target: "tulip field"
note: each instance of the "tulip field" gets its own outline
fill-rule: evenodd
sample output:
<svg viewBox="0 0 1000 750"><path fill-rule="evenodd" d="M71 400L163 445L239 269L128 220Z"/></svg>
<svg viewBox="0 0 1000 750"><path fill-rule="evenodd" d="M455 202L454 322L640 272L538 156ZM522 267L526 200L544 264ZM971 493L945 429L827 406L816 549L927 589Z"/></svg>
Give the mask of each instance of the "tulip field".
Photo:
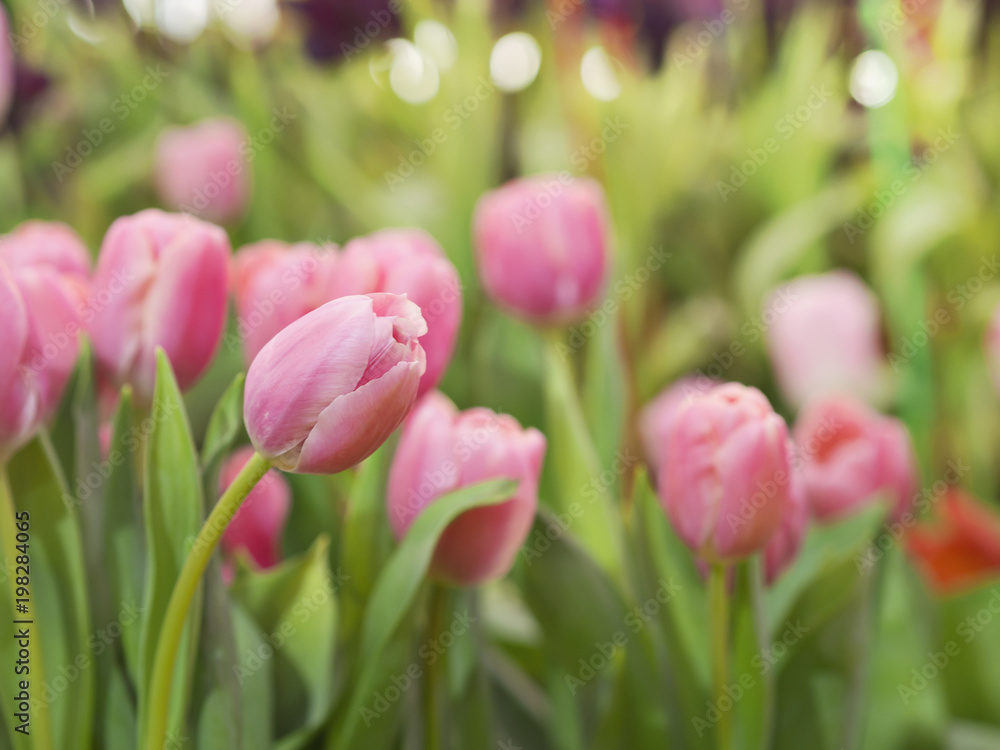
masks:
<svg viewBox="0 0 1000 750"><path fill-rule="evenodd" d="M0 0L0 750L1000 750L1000 5L989 0Z"/></svg>

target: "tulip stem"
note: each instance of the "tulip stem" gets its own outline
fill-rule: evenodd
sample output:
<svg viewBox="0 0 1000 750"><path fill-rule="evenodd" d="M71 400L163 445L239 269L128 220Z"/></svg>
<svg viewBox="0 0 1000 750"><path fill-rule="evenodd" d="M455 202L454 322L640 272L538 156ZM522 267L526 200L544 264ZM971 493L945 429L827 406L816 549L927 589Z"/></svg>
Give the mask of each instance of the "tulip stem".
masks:
<svg viewBox="0 0 1000 750"><path fill-rule="evenodd" d="M727 567L721 564L712 564L709 580L709 601L714 699L715 705L720 715L717 725L717 746L719 750L731 750L731 712L721 710L722 700L726 695L729 667L728 645L729 601L727 586Z"/></svg>
<svg viewBox="0 0 1000 750"><path fill-rule="evenodd" d="M444 653L438 658L428 664L425 698L426 741L424 750L442 750L443 744L440 695L443 688L442 681ZM427 642L437 643L442 634L448 598L447 591L441 586L432 582L430 596L430 613L428 625Z"/></svg>
<svg viewBox="0 0 1000 750"><path fill-rule="evenodd" d="M150 692L148 716L144 746L145 750L161 750L166 739L172 679L179 645L191 602L200 583L201 577L223 533L245 499L270 467L270 463L256 451L217 502L199 533L185 561L170 598L157 643L151 680L148 688Z"/></svg>

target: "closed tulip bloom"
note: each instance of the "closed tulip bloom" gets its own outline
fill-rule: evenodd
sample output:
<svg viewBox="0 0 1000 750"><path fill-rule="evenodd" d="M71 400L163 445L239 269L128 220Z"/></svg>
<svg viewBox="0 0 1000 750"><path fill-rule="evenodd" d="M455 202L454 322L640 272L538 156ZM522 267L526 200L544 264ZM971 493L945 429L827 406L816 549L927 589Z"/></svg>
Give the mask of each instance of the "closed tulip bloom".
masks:
<svg viewBox="0 0 1000 750"><path fill-rule="evenodd" d="M55 272L69 280L80 281L85 288L91 271L90 255L83 241L70 227L62 223L31 220L21 224L8 234L0 237L0 257L13 272L25 268L43 268Z"/></svg>
<svg viewBox="0 0 1000 750"><path fill-rule="evenodd" d="M440 538L432 560L431 575L441 581L461 586L473 586L502 577L508 572L531 527L538 503L537 490L546 444L544 436L534 428L523 429L512 416L496 414L486 408L473 408L460 413L451 401L438 392L431 392L421 400L406 423L389 475L387 494L387 512L396 537L401 539L419 514L439 497L456 489L489 479L506 478L519 480L513 497L500 504L466 511L451 522Z"/></svg>
<svg viewBox="0 0 1000 750"><path fill-rule="evenodd" d="M329 291L338 267L337 249L331 245L321 247L307 243L291 245L275 240L265 240L242 248L235 254L232 265L232 282L237 314L237 332L242 341L246 363L250 363L267 342L286 326L332 299Z"/></svg>
<svg viewBox="0 0 1000 750"><path fill-rule="evenodd" d="M814 517L821 521L828 522L850 515L881 496L892 503L892 516L897 517L910 507L918 482L916 461L909 435L902 423L895 419L879 414L863 403L848 397L831 397L811 403L799 416L794 427L795 442L802 458L802 475L807 499Z"/></svg>
<svg viewBox="0 0 1000 750"><path fill-rule="evenodd" d="M362 296L348 296L329 302L286 327L265 345L249 368L246 381L244 415L248 433L257 451L279 468L290 472L331 474L348 469L374 452L406 417L414 403L420 378L425 370L425 355L417 340L427 329L417 306L404 297L387 293Z"/></svg>
<svg viewBox="0 0 1000 750"><path fill-rule="evenodd" d="M667 440L679 409L684 403L702 394L721 383L716 380L703 376L692 375L683 378L667 387L653 400L644 406L639 416L639 429L642 440L644 456L652 477L655 478Z"/></svg>
<svg viewBox="0 0 1000 750"><path fill-rule="evenodd" d="M39 394L33 386L33 381L25 376L23 368L28 355L29 321L26 305L14 279L4 263L0 260L0 320L4 321L0 328L0 349L4 354L0 359L0 462L4 461L27 440L38 423L41 409Z"/></svg>
<svg viewBox="0 0 1000 750"><path fill-rule="evenodd" d="M807 533L809 517L809 510L801 474L793 468L789 481L789 491L786 509L779 525L764 549L764 574L766 583L770 585L794 562L798 555Z"/></svg>
<svg viewBox="0 0 1000 750"><path fill-rule="evenodd" d="M345 247L331 293L334 298L348 294L386 292L405 295L419 306L429 330L420 342L427 356L427 369L421 381L419 395L425 393L438 383L451 359L462 314L462 287L456 270L436 241L424 231L415 229L388 229L350 241Z"/></svg>
<svg viewBox="0 0 1000 750"><path fill-rule="evenodd" d="M884 362L879 310L876 298L858 277L846 271L835 271L824 274L799 278L778 288L770 295L764 314L770 358L778 383L787 402L798 407L814 398L839 392L871 399L879 394Z"/></svg>
<svg viewBox="0 0 1000 750"><path fill-rule="evenodd" d="M291 492L287 482L278 471L272 469L267 472L246 498L224 532L221 542L224 555L230 559L239 551L244 551L259 568L265 569L276 565L281 559L281 541L291 504ZM233 454L222 466L219 479L219 494L226 490L253 454L253 447L245 446Z"/></svg>
<svg viewBox="0 0 1000 750"><path fill-rule="evenodd" d="M168 208L196 215L212 221L226 223L240 218L246 210L250 191L250 168L242 149L249 139L244 127L238 122L227 118L212 118L187 127L172 127L163 131L156 145L155 154L154 183L161 199Z"/></svg>
<svg viewBox="0 0 1000 750"><path fill-rule="evenodd" d="M787 426L757 389L727 382L681 404L668 435L658 475L657 489L661 502L680 538L705 561L715 564L738 560L763 549L785 517L790 491L790 470Z"/></svg>
<svg viewBox="0 0 1000 750"><path fill-rule="evenodd" d="M224 231L216 226L187 216L151 209L114 221L103 241L91 287L93 317L88 330L102 374L116 385L131 383L138 404L150 403L155 379L156 347L162 347L170 361L180 387L184 390L194 384L210 363L219 344L227 315L229 241Z"/></svg>
<svg viewBox="0 0 1000 750"><path fill-rule="evenodd" d="M514 314L540 324L562 324L574 321L599 303L604 293L609 268L610 228L603 190L598 183L590 179L582 179L566 184L553 175L518 179L486 194L479 200L474 217L474 241L480 279L486 291L498 304Z"/></svg>

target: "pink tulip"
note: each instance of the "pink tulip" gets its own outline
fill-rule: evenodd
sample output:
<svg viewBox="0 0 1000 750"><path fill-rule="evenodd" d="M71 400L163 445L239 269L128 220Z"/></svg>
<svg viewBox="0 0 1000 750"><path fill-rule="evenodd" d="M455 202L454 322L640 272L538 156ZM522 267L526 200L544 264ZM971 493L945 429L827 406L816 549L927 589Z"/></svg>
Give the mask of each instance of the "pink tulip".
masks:
<svg viewBox="0 0 1000 750"><path fill-rule="evenodd" d="M14 95L15 83L15 60L10 44L9 26L6 13L2 5L0 5L0 127L4 123Z"/></svg>
<svg viewBox="0 0 1000 750"><path fill-rule="evenodd" d="M265 240L240 249L234 256L232 276L237 315L237 332L242 340L245 358L248 365L259 352L280 330L331 299L329 292L334 276L338 271L338 257L334 246L317 246L306 243L291 245L275 240Z"/></svg>
<svg viewBox="0 0 1000 750"><path fill-rule="evenodd" d="M820 275L802 277L780 287L772 293L765 308L763 322L766 327L770 358L782 393L790 404L800 406L813 398L839 392L871 399L877 392L884 360L878 303L871 291L854 274L844 271L834 271Z"/></svg>
<svg viewBox="0 0 1000 750"><path fill-rule="evenodd" d="M416 229L388 229L350 241L345 248L332 293L333 298L346 294L384 292L403 294L419 306L428 327L428 334L420 339L427 357L427 369L421 381L419 395L427 392L437 384L451 359L462 314L462 287L456 270L436 241L424 231Z"/></svg>
<svg viewBox="0 0 1000 750"><path fill-rule="evenodd" d="M163 348L172 365L180 388L190 388L211 362L221 337L227 313L229 241L223 229L186 215L170 214L151 209L115 221L104 238L91 288L89 333L103 375L117 385L131 383L138 403L149 404L154 388L157 346Z"/></svg>
<svg viewBox="0 0 1000 750"><path fill-rule="evenodd" d="M916 462L910 438L903 424L896 419L878 414L861 402L845 397L831 397L811 403L799 416L794 427L795 442L802 456L802 472L806 496L813 515L820 521L829 522L853 513L881 496L892 502L894 518L910 508L918 482Z"/></svg>
<svg viewBox="0 0 1000 750"><path fill-rule="evenodd" d="M281 559L281 541L291 502L291 494L288 482L274 469L268 471L249 494L225 530L221 542L224 555L231 559L239 549L245 551L260 568L265 569L276 565ZM223 493L235 479L254 452L252 447L245 446L234 453L222 466L219 479L219 493Z"/></svg>
<svg viewBox="0 0 1000 750"><path fill-rule="evenodd" d="M806 536L809 518L809 508L802 479L800 472L793 468L789 480L789 490L787 507L779 525L764 549L764 569L765 581L770 585L792 564L797 557ZM791 458L792 463L795 464L795 458Z"/></svg>
<svg viewBox="0 0 1000 750"><path fill-rule="evenodd" d="M189 127L174 127L163 130L155 149L155 182L158 193L168 208L193 214L217 222L228 222L240 218L246 210L250 189L250 169L244 150L250 139L241 123L227 118L205 119Z"/></svg>
<svg viewBox="0 0 1000 750"><path fill-rule="evenodd" d="M677 381L666 388L652 401L643 408L639 416L639 429L642 440L644 453L651 477L655 479L658 468L662 460L662 453L680 407L718 385L720 381L698 375L690 375Z"/></svg>
<svg viewBox="0 0 1000 750"><path fill-rule="evenodd" d="M31 220L18 225L11 233L0 237L0 257L13 272L26 268L42 268L55 272L69 281L77 281L85 291L91 270L90 253L80 237L68 226L62 223Z"/></svg>
<svg viewBox="0 0 1000 750"><path fill-rule="evenodd" d="M482 196L476 208L474 218L474 242L481 281L488 294L499 304L515 314L541 324L558 324L573 321L600 302L606 285L610 251L610 226L603 191L598 183L589 179L567 182L555 176L540 176L515 180Z"/></svg>
<svg viewBox="0 0 1000 750"><path fill-rule="evenodd" d="M39 395L32 379L24 376L24 363L27 358L27 353L30 329L27 307L15 281L4 263L0 260L0 320L4 321L0 328L0 351L5 353L0 359L0 462L4 461L19 447L30 438L39 421L41 407Z"/></svg>
<svg viewBox="0 0 1000 750"><path fill-rule="evenodd" d="M421 340L427 359L427 370L421 380L419 395L434 387L442 375L452 355L462 310L461 286L456 270L435 241L422 230L393 230L380 231L351 241L339 256L334 246L320 247L304 243L291 246L269 239L241 249L234 259L234 290L237 303L238 331L243 340L246 359L249 363L274 335L293 321L331 300L349 295L382 293L403 294L419 306L429 331Z"/></svg>
<svg viewBox="0 0 1000 750"><path fill-rule="evenodd" d="M789 459L787 426L758 390L735 383L725 383L680 405L667 437L657 482L660 499L680 538L707 562L726 562L743 558L763 548L780 525L789 502L791 471Z"/></svg>
<svg viewBox="0 0 1000 750"><path fill-rule="evenodd" d="M324 305L282 329L260 352L250 366L246 381L244 415L248 432L256 450L281 470L303 473L335 473L352 467L375 451L405 418L414 403L419 382L425 368L425 354L416 339L428 331L417 306L401 295L376 294L344 297Z"/></svg>
<svg viewBox="0 0 1000 750"><path fill-rule="evenodd" d="M446 528L435 549L431 571L437 579L460 586L473 586L504 576L512 566L518 550L529 533L538 504L538 482L546 446L544 435L534 429L523 430L514 418L481 407L459 412L451 401L436 391L423 398L406 423L389 475L387 494L387 510L396 538L401 539L420 512L437 498L453 490L492 478L514 478L520 482L513 496L502 504L465 511Z"/></svg>

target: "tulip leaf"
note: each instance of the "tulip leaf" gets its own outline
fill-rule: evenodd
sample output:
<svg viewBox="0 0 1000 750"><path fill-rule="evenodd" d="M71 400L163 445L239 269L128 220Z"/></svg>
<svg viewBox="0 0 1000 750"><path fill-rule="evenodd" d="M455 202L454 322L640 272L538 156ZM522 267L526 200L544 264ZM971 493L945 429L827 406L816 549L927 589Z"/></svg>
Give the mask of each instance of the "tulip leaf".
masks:
<svg viewBox="0 0 1000 750"><path fill-rule="evenodd" d="M276 728L276 749L289 750L303 746L326 719L334 698L333 685L337 614L333 579L328 566L328 537L321 535L306 555L261 572L241 569L232 587L233 596L253 619L257 627L268 636L268 648L258 655L260 662L273 660L273 669ZM241 684L261 678L253 664L243 663L243 653L237 657L236 672Z"/></svg>
<svg viewBox="0 0 1000 750"><path fill-rule="evenodd" d="M479 483L442 496L429 505L417 516L405 537L389 559L375 583L364 613L361 631L358 664L359 675L353 686L349 706L343 716L343 721L332 736L332 747L347 750L351 748L364 702L369 700L380 675L380 660L383 651L408 611L426 575L438 540L449 524L460 514L473 508L498 504L510 498L516 487L516 482L505 479L496 479Z"/></svg>
<svg viewBox="0 0 1000 750"><path fill-rule="evenodd" d="M243 750L271 750L274 731L274 720L273 659L265 658L272 647L267 637L255 623L253 617L235 602L231 609L231 615L235 638L236 666L245 668L249 673L235 674L240 687L242 707L242 730Z"/></svg>
<svg viewBox="0 0 1000 750"><path fill-rule="evenodd" d="M547 435L549 451L543 478L544 494L557 512L572 513L577 509L583 511L575 514L574 533L591 555L616 583L621 584L623 547L621 521L613 506L610 490L614 487L621 474L601 465L600 459L587 427L571 371L569 358L573 352L569 346L553 339L547 347L545 382Z"/></svg>
<svg viewBox="0 0 1000 750"><path fill-rule="evenodd" d="M236 444L240 435L245 432L243 420L243 405L245 374L239 373L220 398L210 418L203 444L201 457L203 472L207 482L212 482L220 464L227 453L231 451Z"/></svg>
<svg viewBox="0 0 1000 750"><path fill-rule="evenodd" d="M32 668L33 698L47 704L54 747L69 750L88 747L93 730L96 673L92 643L93 632L88 601L82 534L75 504L67 501L69 496L57 457L46 436L36 438L15 455L8 465L11 492L18 512L30 513L30 540L29 544L31 609L27 614L33 620L31 652L40 669ZM61 676L67 683L64 690L56 691L56 676Z"/></svg>
<svg viewBox="0 0 1000 750"><path fill-rule="evenodd" d="M127 387L122 391L118 407L112 422L112 437L108 454L109 472L106 485L102 535L105 570L108 578L109 611L118 612L129 606L138 606L143 601L144 541L142 530L141 491L138 480L136 466L142 446L141 428L133 425L131 389ZM121 649L127 671L133 682L137 681L139 672L138 661L141 621L136 619L122 624Z"/></svg>
<svg viewBox="0 0 1000 750"><path fill-rule="evenodd" d="M143 512L148 560L145 573L145 596L139 655L139 725L144 737L146 730L146 714L153 663L163 621L172 592L188 553L200 529L204 515L201 480L196 452L180 391L166 355L157 350L157 374L150 414L142 423L151 425L145 446L145 459ZM189 611L173 673L168 730L176 737L188 736L185 715L192 684L201 612L201 592L195 595Z"/></svg>

